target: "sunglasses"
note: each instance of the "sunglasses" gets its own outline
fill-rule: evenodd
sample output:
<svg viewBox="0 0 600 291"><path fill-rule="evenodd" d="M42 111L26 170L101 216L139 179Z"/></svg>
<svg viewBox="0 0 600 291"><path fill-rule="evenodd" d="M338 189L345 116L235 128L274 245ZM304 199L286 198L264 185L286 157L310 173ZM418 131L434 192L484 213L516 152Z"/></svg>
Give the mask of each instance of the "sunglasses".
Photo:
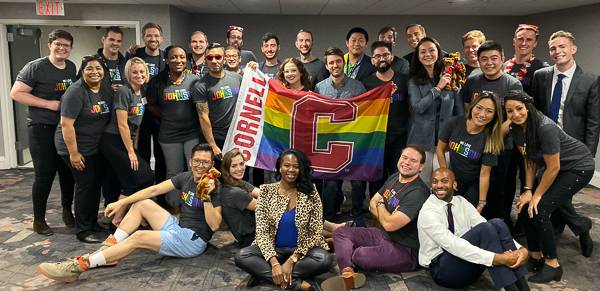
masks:
<svg viewBox="0 0 600 291"><path fill-rule="evenodd" d="M213 58L217 60L218 61L222 60L224 56L220 54L208 54L204 56L207 61L212 61L213 59Z"/></svg>
<svg viewBox="0 0 600 291"><path fill-rule="evenodd" d="M243 32L244 30L244 28L237 26L229 26L229 30L227 31L235 30L239 30L237 31Z"/></svg>
<svg viewBox="0 0 600 291"><path fill-rule="evenodd" d="M538 26L527 24L519 24L518 26L518 30L527 29L533 30L535 32L539 32L539 30Z"/></svg>

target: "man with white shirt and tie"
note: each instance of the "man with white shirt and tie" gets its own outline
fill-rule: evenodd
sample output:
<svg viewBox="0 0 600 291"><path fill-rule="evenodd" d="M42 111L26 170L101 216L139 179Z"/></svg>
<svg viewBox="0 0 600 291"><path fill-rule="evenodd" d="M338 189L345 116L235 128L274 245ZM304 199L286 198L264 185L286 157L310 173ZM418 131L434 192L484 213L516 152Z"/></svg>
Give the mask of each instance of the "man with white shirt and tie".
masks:
<svg viewBox="0 0 600 291"><path fill-rule="evenodd" d="M420 210L417 222L420 246L419 251L419 262L421 266L429 268L433 279L436 284L448 288L463 288L475 282L487 268L497 290L503 288L508 291L517 291L530 290L524 277L528 272L523 263L528 256L528 251L513 240L506 224L501 219L493 219L486 221L472 205L463 196L454 196L454 191L457 186L453 172L446 168L439 168L432 174L432 193Z"/></svg>
<svg viewBox="0 0 600 291"><path fill-rule="evenodd" d="M570 136L584 143L589 149L594 157L598 147L600 132L600 77L584 71L574 60L573 56L578 50L573 36L570 32L558 31L551 35L549 42L549 54L555 65L536 71L533 78L532 89L531 93L537 108L556 123ZM585 257L590 257L593 250L593 242L589 234L592 224L591 219L582 224L571 203L560 207L552 216L556 239L561 237L565 222L577 237L579 236L582 253Z"/></svg>

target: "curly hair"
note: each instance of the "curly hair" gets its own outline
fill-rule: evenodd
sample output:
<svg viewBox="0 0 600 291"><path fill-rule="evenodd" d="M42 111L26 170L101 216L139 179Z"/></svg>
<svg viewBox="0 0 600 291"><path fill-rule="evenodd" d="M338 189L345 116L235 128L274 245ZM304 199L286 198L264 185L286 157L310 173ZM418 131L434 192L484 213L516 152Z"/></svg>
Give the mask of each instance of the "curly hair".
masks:
<svg viewBox="0 0 600 291"><path fill-rule="evenodd" d="M221 166L221 177L224 184L228 184L235 187L238 187L249 193L250 193L249 189L245 184L240 181L233 178L230 172L231 163L233 158L240 156L245 160L243 154L239 150L235 149L224 154Z"/></svg>
<svg viewBox="0 0 600 291"><path fill-rule="evenodd" d="M311 166L311 162L307 155L303 152L295 148L290 148L281 153L276 162L276 167L277 171L274 177L278 180L282 179L281 178L281 173L280 171L284 156L291 155L296 157L298 161L299 167L299 174L297 180L296 179L298 192L304 193L309 196L313 195L314 189L314 182L312 174L313 170Z"/></svg>
<svg viewBox="0 0 600 291"><path fill-rule="evenodd" d="M303 87L307 89L311 89L312 87L311 81L309 79L309 74L301 61L297 59L293 58L288 58L283 61L280 66L276 74L276 81L284 86L289 89L289 84L285 78L284 75L285 66L289 63L293 63L297 67L300 74L300 81Z"/></svg>
<svg viewBox="0 0 600 291"><path fill-rule="evenodd" d="M534 99L522 90L511 90L504 98L505 107L508 101L518 101L523 103L527 111L526 127L525 134L527 147L525 153L526 162L533 166L535 164L533 160L535 152L541 149L538 137L538 133L540 125L543 121L544 117L543 113L536 109L534 103Z"/></svg>

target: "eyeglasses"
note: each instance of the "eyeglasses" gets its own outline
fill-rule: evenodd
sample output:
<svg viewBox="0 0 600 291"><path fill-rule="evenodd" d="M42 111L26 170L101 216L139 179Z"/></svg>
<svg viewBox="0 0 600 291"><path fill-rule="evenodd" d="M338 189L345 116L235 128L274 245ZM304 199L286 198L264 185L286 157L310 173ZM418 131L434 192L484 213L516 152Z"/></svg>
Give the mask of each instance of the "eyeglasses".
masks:
<svg viewBox="0 0 600 291"><path fill-rule="evenodd" d="M72 47L71 44L65 44L58 42L53 42L53 45L59 47L59 48L61 47L67 49L68 49Z"/></svg>
<svg viewBox="0 0 600 291"><path fill-rule="evenodd" d="M230 35L229 39L230 38L232 40L241 40L244 38L241 36Z"/></svg>
<svg viewBox="0 0 600 291"><path fill-rule="evenodd" d="M222 60L224 56L225 55L217 54L207 54L206 56L205 54L205 59L212 62L213 58L217 60L218 61Z"/></svg>
<svg viewBox="0 0 600 291"><path fill-rule="evenodd" d="M206 160L192 159L191 165L196 167L197 166L210 165L211 163L211 161L210 160Z"/></svg>
<svg viewBox="0 0 600 291"><path fill-rule="evenodd" d="M225 55L225 58L232 59L234 59L239 57L239 55L235 54L233 55Z"/></svg>
<svg viewBox="0 0 600 291"><path fill-rule="evenodd" d="M377 54L379 55L374 55L373 58L376 59L386 59L392 55L389 53L385 53L381 55Z"/></svg>
<svg viewBox="0 0 600 291"><path fill-rule="evenodd" d="M237 26L232 26L234 25L230 26L229 27L228 31L235 30L242 32L244 31L244 28Z"/></svg>
<svg viewBox="0 0 600 291"><path fill-rule="evenodd" d="M539 30L538 26L527 24L519 24L518 27L517 31L521 30L526 29L532 30L537 33L539 32Z"/></svg>

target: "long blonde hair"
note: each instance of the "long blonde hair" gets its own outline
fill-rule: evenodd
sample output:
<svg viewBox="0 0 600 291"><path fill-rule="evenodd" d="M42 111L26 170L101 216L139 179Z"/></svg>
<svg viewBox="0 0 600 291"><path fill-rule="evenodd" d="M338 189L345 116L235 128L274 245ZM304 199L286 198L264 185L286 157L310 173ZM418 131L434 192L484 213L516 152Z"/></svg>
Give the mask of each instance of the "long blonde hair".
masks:
<svg viewBox="0 0 600 291"><path fill-rule="evenodd" d="M489 153L495 155L499 155L504 149L504 143L502 131L503 116L502 111L502 107L498 97L495 93L487 92L482 93L478 94L470 104L467 112L466 113L466 117L468 120L472 118L472 110L481 100L485 99L489 99L493 102L495 111L493 119L485 126L484 131L486 135L486 145L483 153Z"/></svg>

